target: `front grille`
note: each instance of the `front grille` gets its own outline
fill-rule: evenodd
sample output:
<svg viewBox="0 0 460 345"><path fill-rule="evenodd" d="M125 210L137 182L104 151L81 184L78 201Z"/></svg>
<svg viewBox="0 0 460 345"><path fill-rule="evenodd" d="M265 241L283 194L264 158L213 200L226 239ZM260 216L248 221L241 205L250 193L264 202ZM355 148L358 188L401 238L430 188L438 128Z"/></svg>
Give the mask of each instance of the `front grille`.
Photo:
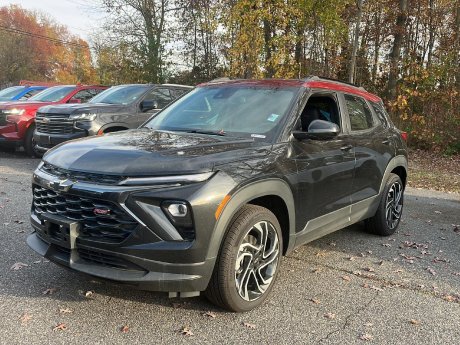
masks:
<svg viewBox="0 0 460 345"><path fill-rule="evenodd" d="M50 189L34 186L33 191L33 210L39 219L43 220L42 215L47 213L60 216L72 221L77 221L80 225L80 237L119 243L128 237L136 228L138 224L134 219L123 210L116 205L112 203L91 198L85 198L65 193L59 193ZM68 234L55 234L56 237L65 236ZM102 211L96 215L95 209Z"/></svg>
<svg viewBox="0 0 460 345"><path fill-rule="evenodd" d="M37 131L42 133L53 134L69 134L74 133L75 130L73 121L68 120L69 116L70 115L56 114L37 113L35 119ZM46 118L46 121L43 120Z"/></svg>
<svg viewBox="0 0 460 345"><path fill-rule="evenodd" d="M41 170L49 174L60 178L61 179L69 179L73 181L86 182L94 183L96 184L113 185L117 184L126 178L126 177L114 175L99 174L82 172L71 171L61 168L60 168L48 163L44 163Z"/></svg>
<svg viewBox="0 0 460 345"><path fill-rule="evenodd" d="M130 262L112 255L107 254L87 249L81 248L77 248L77 252L80 258L88 262L108 267L120 269L144 271L142 268Z"/></svg>
<svg viewBox="0 0 460 345"><path fill-rule="evenodd" d="M36 125L37 131L41 133L52 134L70 134L74 133L75 128L74 130L73 122L49 122L47 123L39 121L36 121Z"/></svg>

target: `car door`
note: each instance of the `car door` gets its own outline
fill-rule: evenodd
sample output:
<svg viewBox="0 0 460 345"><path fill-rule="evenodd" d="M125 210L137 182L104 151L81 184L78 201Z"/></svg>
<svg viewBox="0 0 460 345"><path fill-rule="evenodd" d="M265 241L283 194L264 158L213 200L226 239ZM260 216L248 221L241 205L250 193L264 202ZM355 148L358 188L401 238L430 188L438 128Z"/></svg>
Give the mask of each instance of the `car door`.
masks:
<svg viewBox="0 0 460 345"><path fill-rule="evenodd" d="M138 117L139 121L139 125L143 123L147 120L154 114L158 112L166 106L173 101L174 98L169 89L160 87L152 90L147 93L144 97L140 103ZM145 111L142 110L142 101L152 101L157 102L158 108L152 109Z"/></svg>
<svg viewBox="0 0 460 345"><path fill-rule="evenodd" d="M312 105L319 108L321 114L317 114L317 117L323 117L323 120L334 122L340 127L340 133L332 139L322 140L307 139L302 141L294 139L291 141L290 156L297 166L297 174L295 183L296 213L297 230L306 233L316 230L327 232L333 222L336 226L347 224L351 190L355 161L353 149L349 135L343 121L342 111L336 92L316 92L311 95L303 109L300 120L303 131L309 131L306 127L312 120L309 110ZM321 104L329 103L329 110ZM329 215L328 219L324 218Z"/></svg>
<svg viewBox="0 0 460 345"><path fill-rule="evenodd" d="M394 155L395 150L389 129L387 124L381 121L364 98L354 95L344 94L343 98L349 121L350 133L355 153L356 163L352 189L352 204L369 202L378 194L386 166L390 160Z"/></svg>

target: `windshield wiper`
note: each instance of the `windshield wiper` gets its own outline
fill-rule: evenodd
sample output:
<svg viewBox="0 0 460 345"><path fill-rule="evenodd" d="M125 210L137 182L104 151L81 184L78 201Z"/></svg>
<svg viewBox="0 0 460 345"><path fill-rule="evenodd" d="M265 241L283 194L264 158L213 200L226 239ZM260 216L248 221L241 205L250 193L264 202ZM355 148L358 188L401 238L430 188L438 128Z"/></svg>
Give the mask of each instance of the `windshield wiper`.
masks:
<svg viewBox="0 0 460 345"><path fill-rule="evenodd" d="M194 129L192 130L183 130L184 132L189 133L205 134L209 135L226 136L226 133L222 130L218 131L208 130Z"/></svg>

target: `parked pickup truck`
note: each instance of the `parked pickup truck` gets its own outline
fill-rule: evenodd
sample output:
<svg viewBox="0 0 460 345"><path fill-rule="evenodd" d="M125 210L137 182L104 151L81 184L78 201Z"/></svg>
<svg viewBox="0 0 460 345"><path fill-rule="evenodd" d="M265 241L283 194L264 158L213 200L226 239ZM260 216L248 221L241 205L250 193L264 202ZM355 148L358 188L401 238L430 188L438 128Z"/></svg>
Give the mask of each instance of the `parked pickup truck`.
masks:
<svg viewBox="0 0 460 345"><path fill-rule="evenodd" d="M37 111L40 107L53 104L72 103L82 103L86 102L102 91L108 88L105 86L94 86L80 85L64 85L51 87L30 98L28 101L19 101L0 104L0 146L13 147L23 145L27 154L31 156L35 155L35 144L33 140L33 135L35 128L35 116Z"/></svg>
<svg viewBox="0 0 460 345"><path fill-rule="evenodd" d="M193 89L191 86L167 84L160 85L148 84L132 84L115 86L103 92L85 104L75 104L53 105L40 108L36 117L36 128L33 139L36 143L36 151L41 154L60 143L73 139L129 129L136 128L172 101Z"/></svg>

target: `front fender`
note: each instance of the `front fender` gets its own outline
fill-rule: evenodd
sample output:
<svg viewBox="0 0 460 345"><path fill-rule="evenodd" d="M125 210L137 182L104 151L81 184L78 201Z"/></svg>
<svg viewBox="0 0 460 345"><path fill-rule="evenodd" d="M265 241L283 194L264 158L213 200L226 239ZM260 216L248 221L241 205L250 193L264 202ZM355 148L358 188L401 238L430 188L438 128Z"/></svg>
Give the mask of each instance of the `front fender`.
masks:
<svg viewBox="0 0 460 345"><path fill-rule="evenodd" d="M208 250L207 259L212 259L217 257L223 240L231 220L240 208L252 200L260 197L272 195L280 197L286 205L288 210L289 226L289 238L288 245L286 252L292 251L295 243L295 207L293 195L288 183L281 179L277 178L272 178L261 181L257 181L246 185L239 189L235 192L230 194L231 198L225 206L218 220L215 225Z"/></svg>

